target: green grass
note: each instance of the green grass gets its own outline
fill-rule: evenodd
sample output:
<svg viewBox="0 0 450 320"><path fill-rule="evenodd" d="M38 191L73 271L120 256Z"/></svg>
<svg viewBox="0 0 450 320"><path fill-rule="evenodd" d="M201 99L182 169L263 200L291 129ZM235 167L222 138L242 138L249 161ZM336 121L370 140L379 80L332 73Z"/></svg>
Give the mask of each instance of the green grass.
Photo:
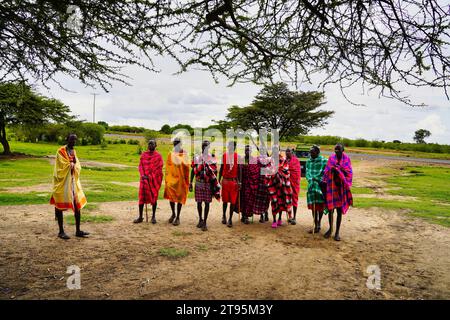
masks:
<svg viewBox="0 0 450 320"><path fill-rule="evenodd" d="M352 190L352 194L374 194L374 190L372 188L362 187L352 187L351 192Z"/></svg>
<svg viewBox="0 0 450 320"><path fill-rule="evenodd" d="M159 255L171 258L181 258L185 257L189 255L189 251L188 251L185 249L178 249L171 247L167 248L162 248L158 250Z"/></svg>
<svg viewBox="0 0 450 320"><path fill-rule="evenodd" d="M0 161L0 205L44 204L49 202L51 194L51 188L53 171L53 167L47 160L35 158L29 159L28 158L16 160L4 160ZM81 175L81 183L89 202L123 201L136 200L138 195L138 187L130 185L121 185L116 183L127 183L139 181L139 174L137 169L133 168L120 169L118 168L103 168L99 170L96 168L82 168ZM28 187L40 184L48 184L49 188L44 192L27 191L25 190L12 193L6 191L7 188L16 187ZM162 189L159 194L162 198Z"/></svg>
<svg viewBox="0 0 450 320"><path fill-rule="evenodd" d="M386 179L389 183L402 188L399 190L389 190L389 194L410 196L430 199L442 202L446 202L450 204L450 167L415 166L413 167L407 167L402 170L402 175L396 175Z"/></svg>
<svg viewBox="0 0 450 320"><path fill-rule="evenodd" d="M387 193L393 195L415 197L417 201L404 201L384 199L368 198L359 198L356 196L354 200L354 206L362 208L375 207L398 210L403 209L408 211L411 215L423 218L430 222L450 227L450 168L446 167L428 166L411 166L403 168L384 168L378 171L384 175L383 179L387 184Z"/></svg>
<svg viewBox="0 0 450 320"><path fill-rule="evenodd" d="M51 195L51 190L53 170L53 166L47 160L38 158L26 158L15 160L0 160L0 205L44 204L48 203ZM137 168L122 168L106 167L98 168L82 167L81 174L81 183L84 191L89 202L132 201L138 199L138 188L135 183L139 181L139 173ZM48 188L41 192L23 190L12 193L7 191L7 188L18 187L30 187L43 184L42 185L48 184ZM164 185L160 188L159 199L163 199ZM192 197L192 192L187 196Z"/></svg>
<svg viewBox="0 0 450 320"><path fill-rule="evenodd" d="M450 160L450 153L434 153L430 152L408 151L398 150L378 148L349 147L345 147L347 152L356 153L362 153L384 155L388 156L401 157L405 157L424 158L446 160ZM322 145L320 149L330 151L334 150L334 145Z"/></svg>
<svg viewBox="0 0 450 320"><path fill-rule="evenodd" d="M94 223L101 223L110 222L114 220L112 216L102 215L93 215L87 214L83 212L81 215L81 222L83 223L87 222ZM67 215L65 220L69 225L73 225L75 224L75 220L73 215Z"/></svg>
<svg viewBox="0 0 450 320"><path fill-rule="evenodd" d="M197 245L198 250L202 251L204 252L208 250L208 247L204 244L201 244Z"/></svg>
<svg viewBox="0 0 450 320"><path fill-rule="evenodd" d="M81 161L86 160L97 161L102 162L123 164L133 166L138 166L140 156L137 152L138 145L118 144L108 144L104 150L100 145L78 146L75 147L77 154ZM10 145L12 152L16 152L39 157L52 155L56 155L59 145L51 143L30 143L15 141L10 141ZM159 143L157 149L162 155L165 160L172 147L169 143Z"/></svg>
<svg viewBox="0 0 450 320"><path fill-rule="evenodd" d="M182 236L180 237L189 236L193 234L194 233L189 232L179 231L174 231L173 230L172 235L178 237Z"/></svg>

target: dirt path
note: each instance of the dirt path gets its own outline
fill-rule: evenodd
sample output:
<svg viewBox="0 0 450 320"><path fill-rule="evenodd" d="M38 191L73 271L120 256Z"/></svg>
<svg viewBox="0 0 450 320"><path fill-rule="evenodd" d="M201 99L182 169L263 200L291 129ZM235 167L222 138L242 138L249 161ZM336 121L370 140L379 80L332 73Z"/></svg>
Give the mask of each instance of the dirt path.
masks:
<svg viewBox="0 0 450 320"><path fill-rule="evenodd" d="M311 226L311 216L302 206L297 226L285 226L272 231L269 223L240 224L235 216L234 228L227 228L220 223L221 205L215 201L211 209L208 233L196 228L195 202L189 200L187 206L183 207L180 226L174 227L166 222L170 215L167 201L161 201L157 214L158 224L131 224L136 215L136 204L132 202L101 203L93 214L113 215L115 221L101 224L84 223L83 228L93 233L89 239L73 238L65 242L56 238L57 225L53 218L53 208L47 205L0 206L0 299L75 299L79 298L102 299L348 299L450 299L450 229L429 223L401 212L373 209L365 210L352 208L343 220L341 242L324 239L322 234L313 236L307 233ZM367 275L366 270L369 265L379 265L381 272L381 291L366 288ZM66 268L71 265L78 265L81 269L81 290L68 290ZM158 250L169 247L188 250L189 256L175 259L161 256ZM366 178L372 167L380 164L366 163L357 168L360 179ZM72 236L75 226L66 226L67 232Z"/></svg>

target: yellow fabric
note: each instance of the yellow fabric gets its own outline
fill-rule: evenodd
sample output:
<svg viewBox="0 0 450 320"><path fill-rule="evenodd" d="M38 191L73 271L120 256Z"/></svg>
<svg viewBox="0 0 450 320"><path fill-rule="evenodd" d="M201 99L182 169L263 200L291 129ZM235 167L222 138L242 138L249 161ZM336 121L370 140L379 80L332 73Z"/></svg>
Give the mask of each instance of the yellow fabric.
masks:
<svg viewBox="0 0 450 320"><path fill-rule="evenodd" d="M170 200L168 201L175 202L185 204L187 197L189 185L189 181L190 163L187 154L184 152L170 152L167 159L166 163L165 186L164 194L164 198Z"/></svg>
<svg viewBox="0 0 450 320"><path fill-rule="evenodd" d="M74 209L74 201L77 209L82 209L87 203L86 198L81 186L79 178L80 176L81 166L74 149L74 156L76 161L72 175L70 159L66 151L66 146L63 146L57 151L53 177L53 190L50 202L52 204L57 208L61 210Z"/></svg>

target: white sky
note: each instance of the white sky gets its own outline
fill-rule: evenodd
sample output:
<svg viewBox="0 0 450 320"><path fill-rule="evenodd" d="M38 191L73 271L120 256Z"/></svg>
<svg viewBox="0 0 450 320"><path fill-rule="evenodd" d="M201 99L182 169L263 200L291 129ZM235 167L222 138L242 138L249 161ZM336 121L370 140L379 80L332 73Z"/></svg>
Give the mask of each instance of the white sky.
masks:
<svg viewBox="0 0 450 320"><path fill-rule="evenodd" d="M159 130L163 124L187 123L193 126L207 126L214 120L224 119L228 108L232 105L244 106L249 104L262 87L251 84L237 84L232 87L228 87L229 82L224 79L219 84L215 83L209 73L205 71L191 70L181 75L172 75L178 68L170 59L162 59L158 65L162 72L155 73L135 67L127 67L124 72L131 77L131 87L116 82L107 94L100 89L95 91L100 94L96 99L96 121L105 121L111 124L126 124ZM421 128L431 130L432 136L426 141L450 144L450 103L441 90L429 88L411 88L406 92L416 103L425 102L428 107L414 108L392 99L379 98L377 93L362 95L362 88L356 85L348 95L354 102L366 104L365 108L354 106L345 100L338 88L329 86L325 91L327 102L322 108L335 111L335 115L329 120L329 124L320 129L314 129L310 134L327 135L335 135L352 138L376 139L390 141L396 139L406 142L411 142L415 130ZM77 79L59 78L64 87L77 93L64 91L55 85L51 85L49 90L39 86L40 93L59 99L69 106L75 115L79 115L81 119L92 121L93 98L91 94L94 90L83 86ZM311 85L305 85L299 89L306 91L319 89Z"/></svg>

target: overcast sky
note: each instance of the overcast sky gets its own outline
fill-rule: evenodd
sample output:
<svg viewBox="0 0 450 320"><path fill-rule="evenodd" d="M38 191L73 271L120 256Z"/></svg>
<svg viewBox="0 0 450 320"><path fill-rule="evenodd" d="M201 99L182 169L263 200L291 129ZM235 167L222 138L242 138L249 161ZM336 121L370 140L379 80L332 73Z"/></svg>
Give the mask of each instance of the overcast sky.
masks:
<svg viewBox="0 0 450 320"><path fill-rule="evenodd" d="M108 94L99 89L94 91L99 93L96 99L96 121L105 121L111 124L125 124L145 127L159 130L163 124L187 123L193 126L207 126L214 120L224 119L228 107L232 105L247 106L262 87L251 84L237 84L232 87L228 87L229 82L224 79L218 84L215 83L209 73L204 71L192 70L180 75L172 75L177 69L175 64L167 59L159 61L160 73L155 73L135 67L129 67L124 70L131 78L132 87L116 82ZM362 89L356 85L349 96L352 100L367 105L363 107L355 106L346 101L337 87L327 87L325 91L327 103L322 107L336 112L325 127L313 130L310 134L327 135L336 135L351 138L361 138L391 141L395 139L412 142L414 131L421 128L431 130L432 136L426 141L450 144L450 103L446 98L442 91L429 88L417 88L406 91L416 102L426 102L428 107L414 108L392 99L379 98L377 93L361 95ZM50 91L40 86L39 90L42 94L55 97L70 106L71 110L82 119L92 121L93 98L91 94L94 90L81 84L78 80L60 77L60 80L64 87L77 93L64 91L55 85L50 85ZM319 89L313 85L304 85L299 88L304 91Z"/></svg>

